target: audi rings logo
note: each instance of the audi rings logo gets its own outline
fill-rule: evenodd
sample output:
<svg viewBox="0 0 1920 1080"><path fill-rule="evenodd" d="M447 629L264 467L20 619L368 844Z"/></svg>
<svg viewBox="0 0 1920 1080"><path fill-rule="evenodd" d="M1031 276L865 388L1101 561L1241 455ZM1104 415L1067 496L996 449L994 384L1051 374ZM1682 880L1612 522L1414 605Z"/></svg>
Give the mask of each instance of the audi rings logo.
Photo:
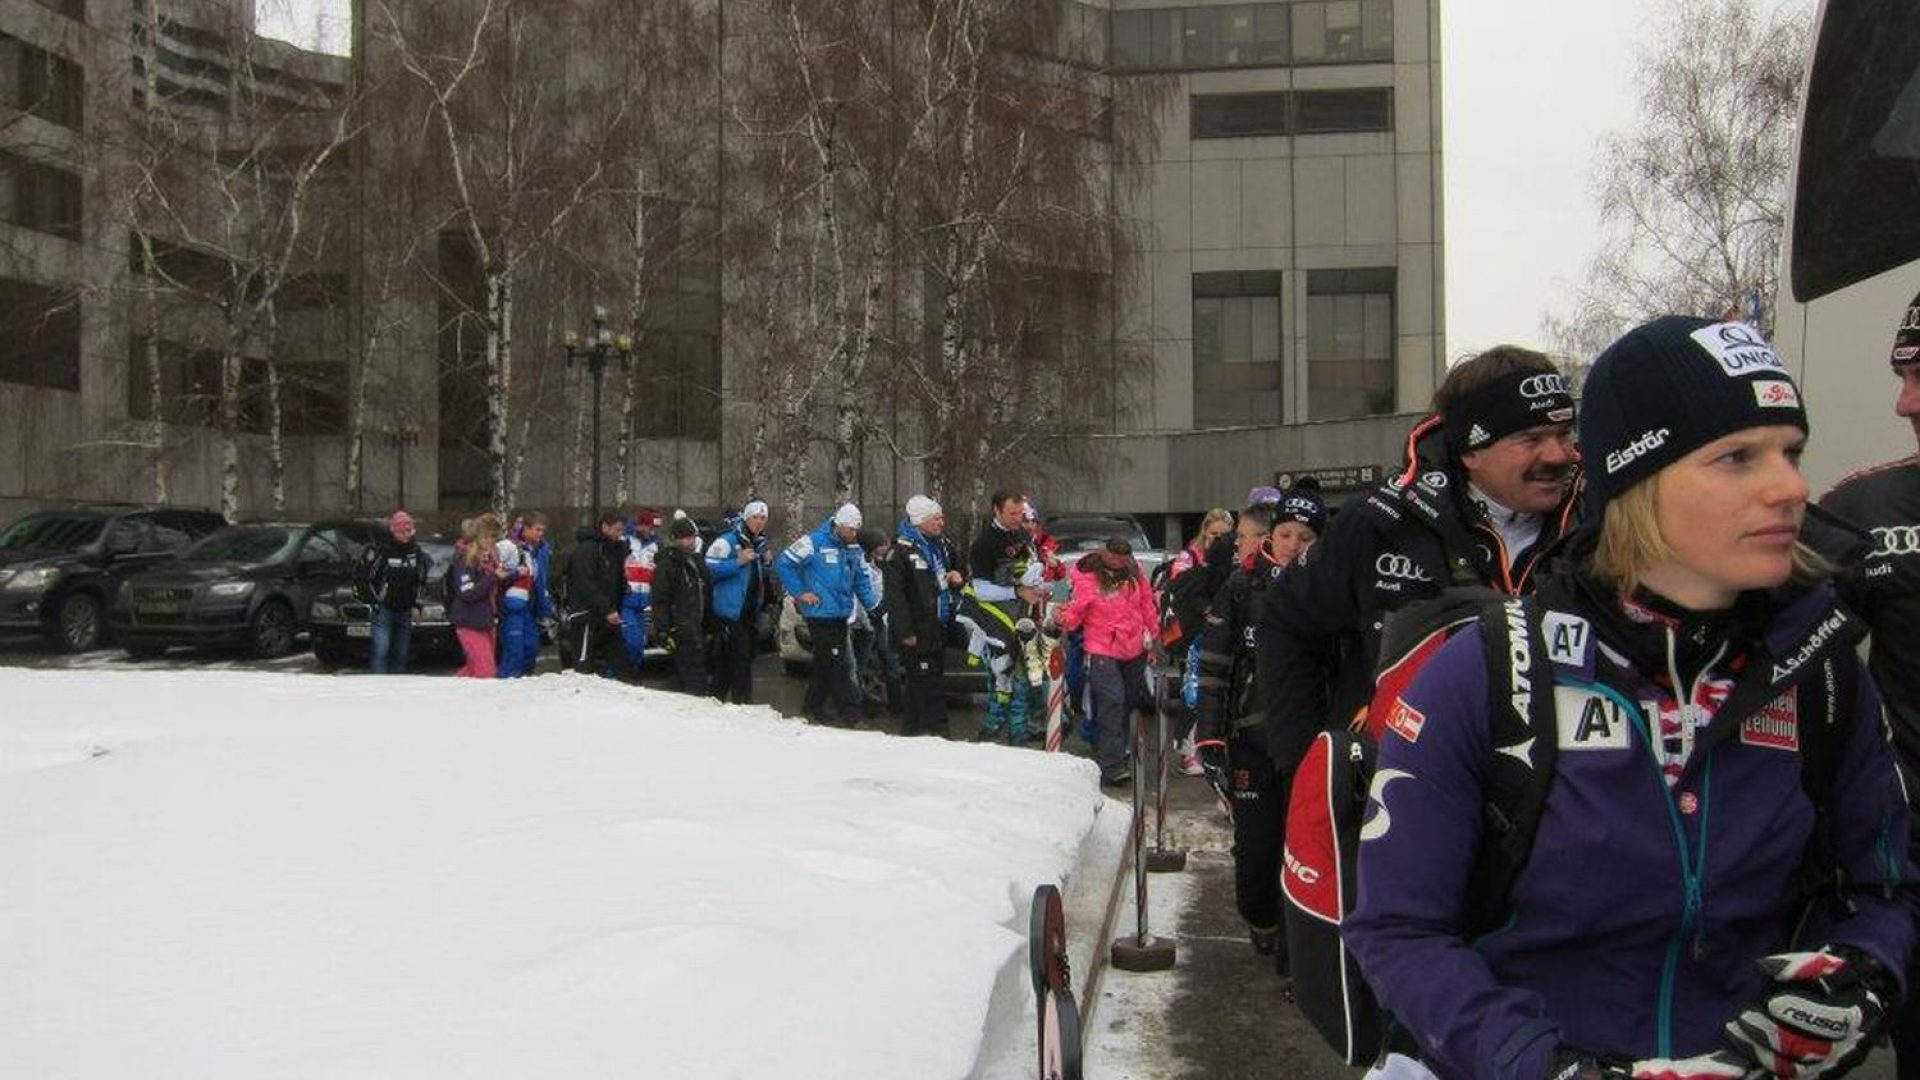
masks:
<svg viewBox="0 0 1920 1080"><path fill-rule="evenodd" d="M1449 478L1446 472L1439 470L1434 470L1422 475L1420 483L1432 489L1443 490L1449 486Z"/></svg>
<svg viewBox="0 0 1920 1080"><path fill-rule="evenodd" d="M1409 556L1388 552L1377 557L1375 565L1376 573L1382 577L1418 582L1429 582L1433 580L1429 573Z"/></svg>
<svg viewBox="0 0 1920 1080"><path fill-rule="evenodd" d="M1873 555L1909 555L1920 554L1920 525L1877 527L1870 530L1877 543Z"/></svg>
<svg viewBox="0 0 1920 1080"><path fill-rule="evenodd" d="M1520 393L1529 400L1555 395L1567 395L1571 392L1563 375L1556 373L1533 375L1520 383Z"/></svg>

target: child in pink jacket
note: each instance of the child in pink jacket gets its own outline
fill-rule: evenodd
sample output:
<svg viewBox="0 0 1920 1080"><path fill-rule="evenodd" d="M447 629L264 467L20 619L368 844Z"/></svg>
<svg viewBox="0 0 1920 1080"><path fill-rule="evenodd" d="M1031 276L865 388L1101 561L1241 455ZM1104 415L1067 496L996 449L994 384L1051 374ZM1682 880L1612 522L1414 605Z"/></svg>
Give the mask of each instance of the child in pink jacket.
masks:
<svg viewBox="0 0 1920 1080"><path fill-rule="evenodd" d="M1095 751L1105 785L1120 785L1132 780L1128 759L1130 719L1134 710L1153 708L1146 671L1148 655L1159 629L1158 609L1150 587L1124 537L1111 537L1103 548L1080 559L1071 573L1073 597L1058 619L1065 630L1082 630L1088 661L1088 680L1093 702L1093 720L1098 730Z"/></svg>

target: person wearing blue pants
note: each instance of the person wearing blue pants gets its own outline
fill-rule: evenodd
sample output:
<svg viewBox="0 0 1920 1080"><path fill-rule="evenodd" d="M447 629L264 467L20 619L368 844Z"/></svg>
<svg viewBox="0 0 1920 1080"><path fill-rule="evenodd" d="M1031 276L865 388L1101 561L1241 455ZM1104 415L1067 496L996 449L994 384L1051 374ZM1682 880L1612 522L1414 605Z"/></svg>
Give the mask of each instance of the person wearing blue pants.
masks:
<svg viewBox="0 0 1920 1080"><path fill-rule="evenodd" d="M540 512L528 512L518 537L501 545L502 565L512 570L512 576L506 580L501 607L499 660L496 673L499 678L523 677L533 672L540 644L539 622L552 618L553 607L548 585L548 572L551 550L546 540L547 521Z"/></svg>
<svg viewBox="0 0 1920 1080"><path fill-rule="evenodd" d="M662 514L656 508L640 508L625 528L628 551L624 565L624 590L620 605L621 630L628 670L633 678L638 679L643 671L647 638L652 585L658 547L657 536Z"/></svg>

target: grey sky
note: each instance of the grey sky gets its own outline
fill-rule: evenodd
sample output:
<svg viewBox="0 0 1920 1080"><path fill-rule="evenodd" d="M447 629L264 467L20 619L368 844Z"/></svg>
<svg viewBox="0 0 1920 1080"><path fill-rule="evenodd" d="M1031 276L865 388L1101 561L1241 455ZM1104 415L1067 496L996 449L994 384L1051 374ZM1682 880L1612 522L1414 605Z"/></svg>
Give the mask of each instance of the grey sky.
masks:
<svg viewBox="0 0 1920 1080"><path fill-rule="evenodd" d="M1598 239L1598 222L1591 181L1596 146L1603 133L1631 124L1636 98L1634 51L1663 0L1609 0L1597 4L1561 0L1451 0L1442 4L1448 349L1450 357L1503 341L1538 345L1543 315L1564 305ZM262 28L274 36L311 44L318 26L329 48L344 50L348 0L257 0ZM1782 6L1811 7L1816 0L1772 0Z"/></svg>

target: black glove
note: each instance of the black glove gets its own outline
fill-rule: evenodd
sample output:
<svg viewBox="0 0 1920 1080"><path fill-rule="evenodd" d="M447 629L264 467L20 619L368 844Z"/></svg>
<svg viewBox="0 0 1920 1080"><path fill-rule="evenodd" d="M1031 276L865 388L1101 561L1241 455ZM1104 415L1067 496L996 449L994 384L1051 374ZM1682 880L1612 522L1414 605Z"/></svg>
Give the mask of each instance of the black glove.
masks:
<svg viewBox="0 0 1920 1080"><path fill-rule="evenodd" d="M1751 1062L1728 1049L1685 1059L1648 1058L1635 1061L1605 1057L1570 1048L1564 1048L1550 1062L1544 1080L1737 1080L1758 1074L1759 1070Z"/></svg>
<svg viewBox="0 0 1920 1080"><path fill-rule="evenodd" d="M1813 952L1784 953L1764 957L1757 963L1773 981L1762 1001L1740 1013L1725 1029L1735 1044L1751 1054L1765 1072L1781 1078L1817 1078L1851 1063L1850 1058L1878 1029L1898 986L1875 958L1850 946L1830 945Z"/></svg>

